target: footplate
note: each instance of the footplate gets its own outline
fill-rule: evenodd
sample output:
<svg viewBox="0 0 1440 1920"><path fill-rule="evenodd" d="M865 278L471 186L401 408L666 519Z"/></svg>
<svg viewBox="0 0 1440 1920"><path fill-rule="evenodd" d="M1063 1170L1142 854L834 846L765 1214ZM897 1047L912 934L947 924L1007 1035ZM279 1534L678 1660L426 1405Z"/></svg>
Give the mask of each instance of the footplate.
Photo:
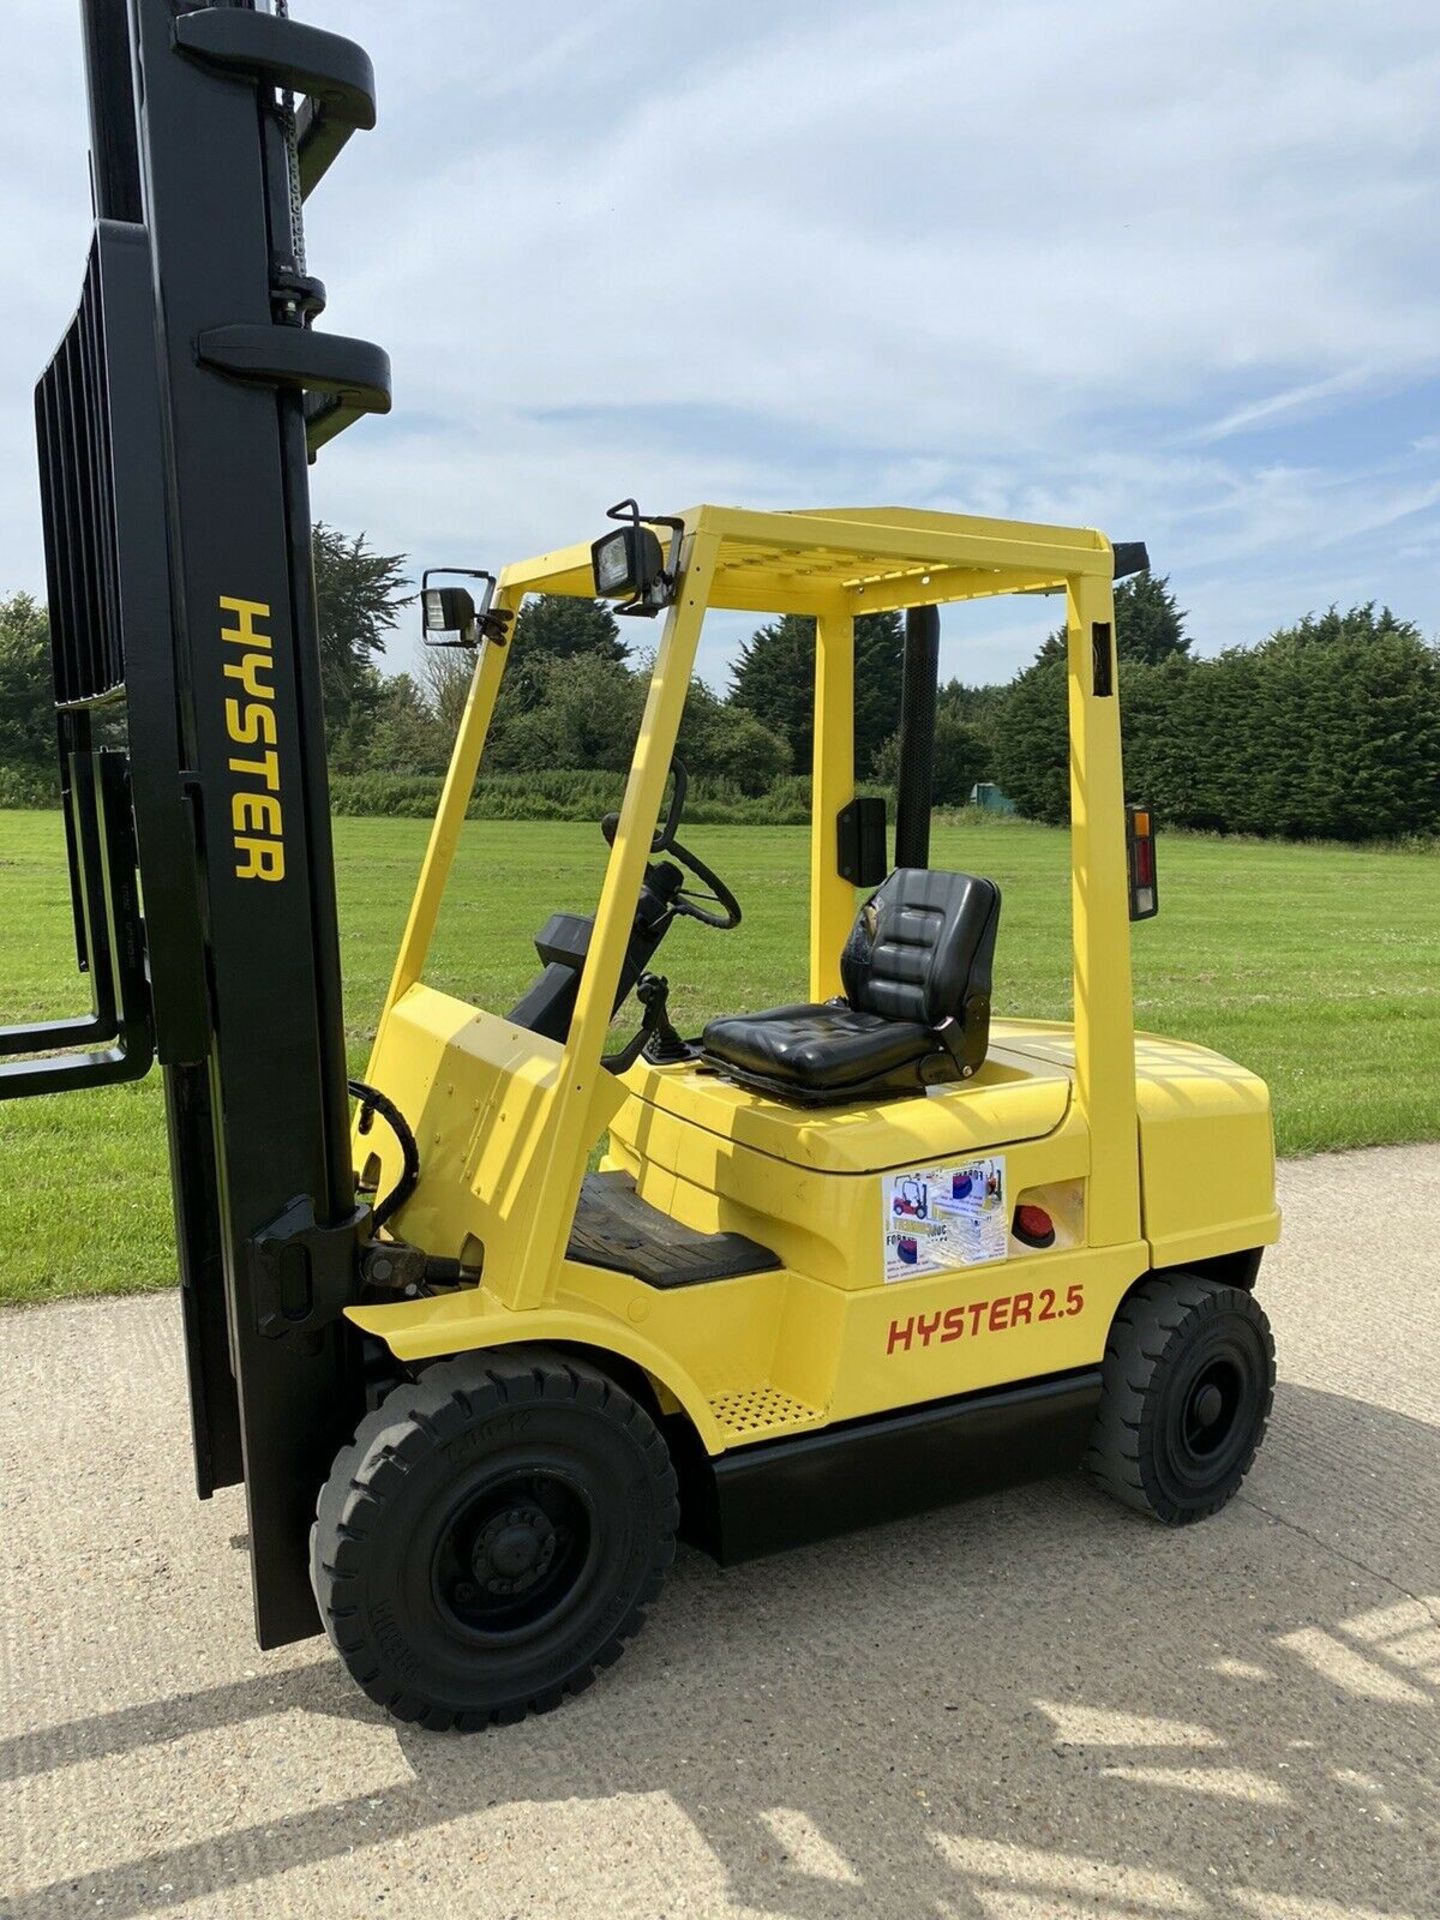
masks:
<svg viewBox="0 0 1440 1920"><path fill-rule="evenodd" d="M736 1232L705 1234L681 1224L640 1198L631 1175L619 1172L594 1173L585 1177L567 1251L571 1260L633 1275L651 1287L668 1289L777 1269L782 1264L775 1252Z"/></svg>

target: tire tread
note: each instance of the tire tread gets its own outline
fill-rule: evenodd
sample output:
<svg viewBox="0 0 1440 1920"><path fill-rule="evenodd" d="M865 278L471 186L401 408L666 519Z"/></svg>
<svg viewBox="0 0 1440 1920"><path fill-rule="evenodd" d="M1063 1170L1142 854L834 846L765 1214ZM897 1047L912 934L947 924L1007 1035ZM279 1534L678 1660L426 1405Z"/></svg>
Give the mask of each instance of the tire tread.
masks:
<svg viewBox="0 0 1440 1920"><path fill-rule="evenodd" d="M674 1558L679 1512L678 1484L669 1449L644 1408L615 1383L587 1364L529 1351L440 1361L395 1389L358 1424L353 1441L341 1449L319 1495L310 1538L312 1582L328 1636L359 1687L394 1718L435 1731L476 1731L549 1711L592 1684L600 1671L614 1664L641 1626ZM659 1494L659 1525L650 1563L628 1609L606 1640L560 1681L481 1708L432 1701L387 1674L365 1632L358 1590L368 1516L376 1516L400 1491L413 1466L475 1419L528 1397L542 1404L568 1403L602 1414L636 1440Z"/></svg>
<svg viewBox="0 0 1440 1920"><path fill-rule="evenodd" d="M1152 1276L1136 1287L1114 1315L1102 1362L1102 1394L1082 1468L1096 1484L1123 1504L1172 1526L1190 1523L1211 1516L1229 1501L1252 1464L1272 1408L1274 1380L1274 1345L1267 1318L1249 1291L1181 1269ZM1194 1335L1195 1329L1220 1313L1242 1313L1260 1333L1268 1368L1266 1392L1252 1441L1238 1470L1211 1500L1183 1507L1165 1494L1147 1463L1147 1445L1155 1398L1163 1384L1164 1371L1179 1344Z"/></svg>

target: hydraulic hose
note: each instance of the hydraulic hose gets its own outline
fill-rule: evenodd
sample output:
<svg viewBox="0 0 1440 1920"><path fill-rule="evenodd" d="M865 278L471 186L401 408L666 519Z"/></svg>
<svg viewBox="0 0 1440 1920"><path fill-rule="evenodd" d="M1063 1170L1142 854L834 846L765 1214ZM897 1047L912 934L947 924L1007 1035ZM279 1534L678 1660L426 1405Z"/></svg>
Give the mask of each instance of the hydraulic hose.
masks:
<svg viewBox="0 0 1440 1920"><path fill-rule="evenodd" d="M415 1190L420 1174L420 1156L413 1131L396 1105L383 1093L361 1081L352 1080L348 1083L350 1095L361 1102L358 1129L362 1135L369 1134L376 1113L386 1121L402 1150L402 1174L390 1192L375 1204L371 1214L371 1227L377 1228L384 1224Z"/></svg>

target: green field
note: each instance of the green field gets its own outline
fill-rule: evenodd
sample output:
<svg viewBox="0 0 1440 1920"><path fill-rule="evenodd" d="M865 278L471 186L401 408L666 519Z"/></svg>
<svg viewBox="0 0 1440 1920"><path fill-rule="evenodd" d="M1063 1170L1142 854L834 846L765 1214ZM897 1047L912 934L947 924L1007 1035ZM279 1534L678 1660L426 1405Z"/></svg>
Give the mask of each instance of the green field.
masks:
<svg viewBox="0 0 1440 1920"><path fill-rule="evenodd" d="M1440 1137L1440 856L1172 838L1161 843L1162 916L1135 929L1136 1022L1143 1028L1207 1042L1265 1074L1273 1090L1282 1153ZM174 1278L160 1088L154 1076L141 1085L0 1105L0 1300L161 1287ZM529 937L553 907L589 908L605 853L598 830L570 824L478 822L466 826L430 978L451 992L503 1011L535 969ZM691 839L741 897L746 923L729 935L680 924L662 951L678 1025L690 1032L710 1013L771 1004L804 994L807 901L805 834L798 828L695 827ZM933 862L993 875L1005 893L993 998L997 1015L1068 1016L1068 867L1066 835L1044 827L970 820L936 829ZM25 1022L84 1010L83 984L74 971L58 814L0 814L0 1019ZM336 824L351 1066L361 1072L423 846L422 822L344 819Z"/></svg>

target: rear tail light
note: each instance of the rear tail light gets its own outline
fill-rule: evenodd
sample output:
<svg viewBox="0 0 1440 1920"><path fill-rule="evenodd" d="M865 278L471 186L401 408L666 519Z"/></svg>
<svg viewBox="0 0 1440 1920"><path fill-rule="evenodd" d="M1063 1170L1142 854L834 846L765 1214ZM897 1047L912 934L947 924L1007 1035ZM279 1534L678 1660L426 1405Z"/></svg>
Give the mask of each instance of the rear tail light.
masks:
<svg viewBox="0 0 1440 1920"><path fill-rule="evenodd" d="M1153 815L1149 806L1129 805L1126 809L1126 819L1129 901L1129 917L1133 921L1154 917L1158 912L1158 900Z"/></svg>

